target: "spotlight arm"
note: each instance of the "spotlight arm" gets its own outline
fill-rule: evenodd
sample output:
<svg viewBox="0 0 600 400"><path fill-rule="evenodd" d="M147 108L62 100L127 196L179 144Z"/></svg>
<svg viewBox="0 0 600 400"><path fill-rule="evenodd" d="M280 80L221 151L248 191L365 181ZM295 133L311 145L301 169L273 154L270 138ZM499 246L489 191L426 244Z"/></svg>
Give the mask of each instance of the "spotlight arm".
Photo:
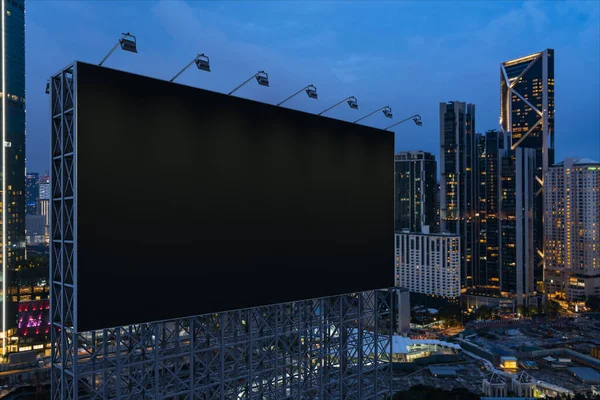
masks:
<svg viewBox="0 0 600 400"><path fill-rule="evenodd" d="M199 54L188 64L169 81L172 82L179 76L184 72L201 57L206 56L203 54Z"/></svg>
<svg viewBox="0 0 600 400"><path fill-rule="evenodd" d="M276 105L279 106L292 98L299 94L303 91L309 88L310 87L315 87L315 86L311 84L304 87L297 92L293 94Z"/></svg>
<svg viewBox="0 0 600 400"><path fill-rule="evenodd" d="M393 127L403 123L411 119L415 119L416 118L420 121L421 118L419 114L415 114L391 125L384 129L385 130L387 130Z"/></svg>
<svg viewBox="0 0 600 400"><path fill-rule="evenodd" d="M332 109L349 100L353 98L354 98L354 96L350 96L346 98L337 103L326 109L317 115L319 115L319 116Z"/></svg>
<svg viewBox="0 0 600 400"><path fill-rule="evenodd" d="M265 74L267 73L264 71L259 71L253 75L245 81L230 92L229 91L228 95L231 95L239 89L262 73Z"/></svg>
<svg viewBox="0 0 600 400"><path fill-rule="evenodd" d="M99 66L103 66L102 65L112 54L117 48L120 44L120 40L118 40L116 44L114 46L109 52L102 60L99 64Z"/></svg>
<svg viewBox="0 0 600 400"><path fill-rule="evenodd" d="M134 37L129 33L123 33L121 37L109 52L102 60L99 64L99 66L103 66L101 65L108 59L121 43L124 37L129 36Z"/></svg>
<svg viewBox="0 0 600 400"><path fill-rule="evenodd" d="M356 123L374 114L387 108L391 108L389 106L385 106L378 109L360 118L353 122L354 123Z"/></svg>

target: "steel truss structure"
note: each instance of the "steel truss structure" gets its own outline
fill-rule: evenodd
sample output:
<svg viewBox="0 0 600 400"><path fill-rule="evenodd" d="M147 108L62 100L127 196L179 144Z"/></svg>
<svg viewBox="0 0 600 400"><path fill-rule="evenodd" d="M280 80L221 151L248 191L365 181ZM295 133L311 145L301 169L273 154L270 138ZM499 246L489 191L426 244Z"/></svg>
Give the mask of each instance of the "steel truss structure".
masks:
<svg viewBox="0 0 600 400"><path fill-rule="evenodd" d="M392 394L391 348L396 289L383 289L197 316L84 332L77 331L77 270L76 241L77 179L76 128L77 66L75 62L50 78L52 131L51 140L52 161L51 254L50 270L52 330L51 387L53 399L288 399L376 399Z"/></svg>

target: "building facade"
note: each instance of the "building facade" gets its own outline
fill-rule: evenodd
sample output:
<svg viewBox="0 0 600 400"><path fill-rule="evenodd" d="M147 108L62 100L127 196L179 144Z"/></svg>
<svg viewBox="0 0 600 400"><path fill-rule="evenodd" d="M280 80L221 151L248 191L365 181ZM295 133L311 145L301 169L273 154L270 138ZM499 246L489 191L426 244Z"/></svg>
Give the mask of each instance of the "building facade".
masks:
<svg viewBox="0 0 600 400"><path fill-rule="evenodd" d="M31 215L37 215L37 207L39 196L39 173L28 173L26 176L26 214Z"/></svg>
<svg viewBox="0 0 600 400"><path fill-rule="evenodd" d="M479 256L479 245L478 224L476 217L479 202L478 195L479 189L477 185L479 181L479 162L477 150L477 140L475 130L475 105L456 101L440 104L440 232L458 234L461 238L461 287L474 287L474 277L478 268Z"/></svg>
<svg viewBox="0 0 600 400"><path fill-rule="evenodd" d="M0 0L2 15L0 19L2 39L0 43L1 48L0 81L2 121L1 127L3 144L1 153L2 165L1 187L2 197L2 233L0 237L2 244L1 273L3 299L1 313L2 354L18 350L18 345L14 340L17 325L18 301L18 289L15 282L15 272L25 260L26 239L25 234L25 90L25 5L23 0Z"/></svg>
<svg viewBox="0 0 600 400"><path fill-rule="evenodd" d="M395 233L395 286L407 288L412 292L449 299L456 299L460 297L461 290L460 279L460 236L453 234L425 234L405 231Z"/></svg>
<svg viewBox="0 0 600 400"><path fill-rule="evenodd" d="M45 242L48 243L49 241L49 232L50 210L50 199L51 195L50 191L51 189L49 176L42 176L39 180L38 212L38 215L45 216Z"/></svg>
<svg viewBox="0 0 600 400"><path fill-rule="evenodd" d="M46 217L41 215L36 215L26 214L26 229L27 245L36 245L45 243L46 237L45 235L46 231Z"/></svg>
<svg viewBox="0 0 600 400"><path fill-rule="evenodd" d="M477 134L477 154L479 162L478 169L478 186L479 190L478 197L479 203L476 215L479 226L478 230L479 262L478 268L474 270L475 275L473 279L474 285L482 293L487 292L495 296L499 295L500 281L500 269L499 264L500 254L499 198L500 180L500 150L502 146L502 137L497 130L490 130L483 134Z"/></svg>
<svg viewBox="0 0 600 400"><path fill-rule="evenodd" d="M395 230L408 229L413 232L435 232L437 228L436 221L437 163L433 154L422 151L407 151L396 154L394 158L395 162Z"/></svg>
<svg viewBox="0 0 600 400"><path fill-rule="evenodd" d="M545 213L545 287L549 297L564 299L575 304L584 302L587 297L600 294L600 163L588 159L578 158L569 158L549 168L545 180L548 190L544 193Z"/></svg>
<svg viewBox="0 0 600 400"><path fill-rule="evenodd" d="M517 297L517 303L529 305L531 297L543 289L543 256L544 230L543 226L544 205L543 198L545 173L554 161L554 52L551 48L537 53L504 62L500 67L500 86L501 92L500 115L500 127L505 143L502 164L502 199L500 207L501 223L501 263L502 273L501 280L502 290Z"/></svg>

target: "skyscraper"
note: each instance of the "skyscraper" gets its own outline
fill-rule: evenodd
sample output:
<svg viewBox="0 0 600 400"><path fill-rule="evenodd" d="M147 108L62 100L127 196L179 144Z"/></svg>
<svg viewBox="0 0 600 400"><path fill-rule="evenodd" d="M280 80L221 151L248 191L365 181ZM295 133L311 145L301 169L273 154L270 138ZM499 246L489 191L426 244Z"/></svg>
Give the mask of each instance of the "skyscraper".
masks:
<svg viewBox="0 0 600 400"><path fill-rule="evenodd" d="M440 186L440 231L458 234L461 239L461 287L471 287L474 283L473 277L479 261L479 250L476 218L478 203L478 175L477 171L479 166L475 133L475 105L456 101L445 103L440 103L440 172L441 177Z"/></svg>
<svg viewBox="0 0 600 400"><path fill-rule="evenodd" d="M407 151L398 153L394 156L395 164L395 230L408 229L412 232L422 232L424 228L428 232L436 232L436 221L437 164L434 156L430 153L422 151Z"/></svg>
<svg viewBox="0 0 600 400"><path fill-rule="evenodd" d="M2 260L2 294L4 298L2 304L2 353L9 351L16 351L17 345L8 340L14 335L17 319L17 305L18 297L10 294L16 289L13 284L14 270L24 261L26 241L25 234L25 9L24 0L0 0L2 13L0 21L2 38L0 44L1 58L0 73L2 121L2 182L1 186L2 196Z"/></svg>
<svg viewBox="0 0 600 400"><path fill-rule="evenodd" d="M477 142L479 162L479 203L478 210L479 232L479 268L476 267L474 281L478 288L490 290L490 294L499 295L500 281L499 255L500 251L500 231L498 214L499 204L500 170L500 152L502 145L502 137L497 130L490 130L483 134L477 134Z"/></svg>
<svg viewBox="0 0 600 400"><path fill-rule="evenodd" d="M543 244L544 240L543 219L543 205L544 177L549 165L554 164L554 52L551 48L540 52L501 63L500 70L500 86L501 92L500 115L501 132L504 137L502 188L503 199L500 207L502 238L501 246L502 250L501 261L503 274L501 278L503 289L517 296L517 304L529 304L529 295L543 288ZM527 281L530 276L533 282Z"/></svg>
<svg viewBox="0 0 600 400"><path fill-rule="evenodd" d="M26 176L26 214L35 215L37 214L37 205L39 197L39 173L28 173Z"/></svg>
<svg viewBox="0 0 600 400"><path fill-rule="evenodd" d="M600 163L584 158L569 158L549 168L545 181L547 188L544 194L545 206L545 244L544 248L545 262L545 285L549 298L561 297L573 304L585 301L586 297L593 295L600 295Z"/></svg>

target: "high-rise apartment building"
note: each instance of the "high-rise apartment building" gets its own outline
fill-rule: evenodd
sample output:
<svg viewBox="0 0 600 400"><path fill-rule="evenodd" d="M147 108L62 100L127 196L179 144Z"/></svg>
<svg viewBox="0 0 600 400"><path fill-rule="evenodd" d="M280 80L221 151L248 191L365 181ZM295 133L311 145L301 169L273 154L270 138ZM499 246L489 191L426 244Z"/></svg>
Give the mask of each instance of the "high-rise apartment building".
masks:
<svg viewBox="0 0 600 400"><path fill-rule="evenodd" d="M395 162L395 231L407 229L413 232L433 232L437 231L436 220L437 165L434 154L422 151L407 151L396 154L394 158Z"/></svg>
<svg viewBox="0 0 600 400"><path fill-rule="evenodd" d="M479 244L478 225L476 218L478 205L479 161L477 153L477 141L475 131L475 105L456 101L446 103L440 103L440 226L440 232L446 232L461 235L461 287L471 287L475 283L473 278L478 267L479 257Z"/></svg>
<svg viewBox="0 0 600 400"><path fill-rule="evenodd" d="M565 298L570 303L584 302L587 296L600 295L600 163L584 158L569 158L549 168L545 178L546 190L544 194L545 210L545 244L544 248L545 274L545 287L549 297Z"/></svg>
<svg viewBox="0 0 600 400"><path fill-rule="evenodd" d="M544 241L543 212L544 175L554 160L554 52L551 48L544 51L515 59L502 63L500 67L500 85L501 91L500 120L501 130L505 143L502 158L502 200L500 205L501 227L501 267L502 271L501 282L502 290L517 296L517 304L530 304L529 297L543 288L543 245Z"/></svg>
<svg viewBox="0 0 600 400"><path fill-rule="evenodd" d="M39 196L39 173L28 173L26 176L26 214L33 215L37 215L37 208Z"/></svg>
<svg viewBox="0 0 600 400"><path fill-rule="evenodd" d="M461 292L460 275L460 236L453 234L427 234L404 231L395 233L395 285L401 287L408 288L411 292L440 297L452 300L459 298Z"/></svg>
<svg viewBox="0 0 600 400"><path fill-rule="evenodd" d="M14 272L24 260L26 243L25 232L25 15L24 0L0 0L1 12L0 22L2 39L0 43L1 62L0 67L0 81L2 122L1 127L3 145L0 157L2 161L1 187L2 197L2 232L0 236L2 243L1 274L3 302L0 311L1 315L2 353L17 351L18 344L12 342L17 326L17 317L18 289L15 285Z"/></svg>

